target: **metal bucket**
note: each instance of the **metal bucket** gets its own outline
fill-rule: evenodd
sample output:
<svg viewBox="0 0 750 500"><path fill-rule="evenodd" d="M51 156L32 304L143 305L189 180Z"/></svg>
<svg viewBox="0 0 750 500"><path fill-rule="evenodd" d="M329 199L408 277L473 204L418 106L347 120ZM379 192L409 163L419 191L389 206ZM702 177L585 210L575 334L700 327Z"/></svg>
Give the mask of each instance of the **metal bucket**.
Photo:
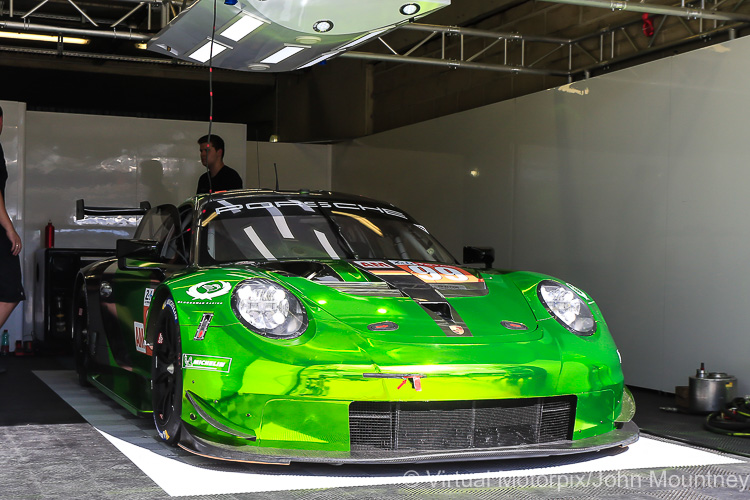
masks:
<svg viewBox="0 0 750 500"><path fill-rule="evenodd" d="M706 372L702 363L701 368L697 371L695 376L691 376L689 380L689 409L692 411L706 413L718 411L724 408L727 403L732 401L736 396L737 378L722 372Z"/></svg>

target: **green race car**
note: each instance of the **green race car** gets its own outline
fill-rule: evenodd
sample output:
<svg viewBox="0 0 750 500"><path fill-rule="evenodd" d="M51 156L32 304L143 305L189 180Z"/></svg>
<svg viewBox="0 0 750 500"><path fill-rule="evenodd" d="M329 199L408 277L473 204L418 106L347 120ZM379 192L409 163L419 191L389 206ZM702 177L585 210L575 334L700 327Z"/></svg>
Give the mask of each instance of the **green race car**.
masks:
<svg viewBox="0 0 750 500"><path fill-rule="evenodd" d="M365 198L330 193L244 190L195 197L178 207L166 204L145 213L132 240L118 240L117 257L84 267L75 284L73 334L80 382L95 385L136 415L152 414L158 434L167 442L200 455L235 461L270 463L311 462L348 463L420 462L529 457L583 452L630 444L638 439L632 397L624 385L619 354L597 305L586 293L569 284L540 274L468 267L459 264L426 229L397 207Z"/></svg>

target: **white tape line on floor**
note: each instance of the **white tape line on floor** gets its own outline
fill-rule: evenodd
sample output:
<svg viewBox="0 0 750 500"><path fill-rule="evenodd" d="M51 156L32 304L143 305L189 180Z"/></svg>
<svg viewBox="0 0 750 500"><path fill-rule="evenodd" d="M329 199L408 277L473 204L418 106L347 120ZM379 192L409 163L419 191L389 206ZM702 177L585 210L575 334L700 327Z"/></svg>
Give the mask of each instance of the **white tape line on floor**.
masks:
<svg viewBox="0 0 750 500"><path fill-rule="evenodd" d="M191 465L181 450L174 450L176 455L149 439L144 441L139 432L124 432L120 435L115 429L128 426L128 421L123 417L121 426L111 420L117 417L110 412L105 426L101 420L101 411L107 408L100 402L101 410L96 410L97 401L89 391L78 386L73 372L34 372L83 416L114 446L171 496L231 494L308 489L426 483L437 484L449 484L514 485L512 481L500 482L504 478L538 477L546 480L534 481L534 485L555 485L559 479L555 476L567 474L586 474L589 480L597 481L590 474L637 469L656 469L741 463L745 461L685 445L644 437L620 453L604 452L592 455L570 455L548 459L544 458L518 461L506 460L466 464L461 468L472 472L464 473L445 472L445 469L456 469L456 464L403 465L393 466L346 467L293 465L288 468L281 466L274 467L274 473L264 473L251 466L245 471L230 471Z"/></svg>
<svg viewBox="0 0 750 500"><path fill-rule="evenodd" d="M468 484L473 481L480 483L482 479L492 479L542 475L549 476L564 474L585 474L594 472L636 469L665 468L738 463L743 461L702 450L643 437L622 453L585 462L540 468L522 468L514 470L491 470L467 474L446 474L441 471L438 464L432 464L432 468L426 470L423 465L397 475L383 476L342 476L336 474L337 468L331 467L331 474L325 476L317 475L283 474L262 474L208 470L165 457L112 436L100 431L106 438L167 493L172 496L226 494L325 488L387 485L391 484L464 482ZM544 484L556 484L548 479ZM428 476L427 470L434 471ZM505 466L507 462L497 462Z"/></svg>

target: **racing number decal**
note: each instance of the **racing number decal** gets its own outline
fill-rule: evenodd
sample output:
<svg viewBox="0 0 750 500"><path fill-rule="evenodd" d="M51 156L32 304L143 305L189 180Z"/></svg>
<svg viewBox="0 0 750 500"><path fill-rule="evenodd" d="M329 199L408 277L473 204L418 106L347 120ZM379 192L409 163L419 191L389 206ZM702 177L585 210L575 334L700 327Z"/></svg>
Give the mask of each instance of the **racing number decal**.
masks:
<svg viewBox="0 0 750 500"><path fill-rule="evenodd" d="M436 282L443 281L464 282L469 281L470 276L455 268L444 266L430 266L422 264L423 265L414 265L406 266L407 270L425 282Z"/></svg>
<svg viewBox="0 0 750 500"><path fill-rule="evenodd" d="M402 261L392 260L390 261L355 261L354 263L361 268L375 275L405 275L409 274L414 276L426 283L477 283L485 281L476 277L470 273L457 267L441 264L435 264L407 261Z"/></svg>
<svg viewBox="0 0 750 500"><path fill-rule="evenodd" d="M396 266L406 271L427 283L457 283L455 282L468 283L479 282L479 279L467 272L459 268L451 266L403 261L390 261Z"/></svg>

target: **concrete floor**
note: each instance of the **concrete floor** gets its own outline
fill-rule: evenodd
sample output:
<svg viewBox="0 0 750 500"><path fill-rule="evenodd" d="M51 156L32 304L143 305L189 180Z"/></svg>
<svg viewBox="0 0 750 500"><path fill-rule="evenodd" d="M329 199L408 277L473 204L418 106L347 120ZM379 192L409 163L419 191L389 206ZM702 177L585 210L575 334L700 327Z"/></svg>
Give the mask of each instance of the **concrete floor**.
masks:
<svg viewBox="0 0 750 500"><path fill-rule="evenodd" d="M0 499L158 499L178 497L189 499L321 499L357 498L450 499L459 497L488 499L525 498L583 499L600 498L719 499L746 498L750 497L750 461L742 456L708 450L647 436L627 449L564 457L505 461L383 466L347 466L311 465L271 466L227 463L204 459L165 445L157 440L150 420L135 418L95 390L78 387L74 372L65 370L34 371L34 374L86 419L86 423L70 423L50 425L17 425L0 427Z"/></svg>

